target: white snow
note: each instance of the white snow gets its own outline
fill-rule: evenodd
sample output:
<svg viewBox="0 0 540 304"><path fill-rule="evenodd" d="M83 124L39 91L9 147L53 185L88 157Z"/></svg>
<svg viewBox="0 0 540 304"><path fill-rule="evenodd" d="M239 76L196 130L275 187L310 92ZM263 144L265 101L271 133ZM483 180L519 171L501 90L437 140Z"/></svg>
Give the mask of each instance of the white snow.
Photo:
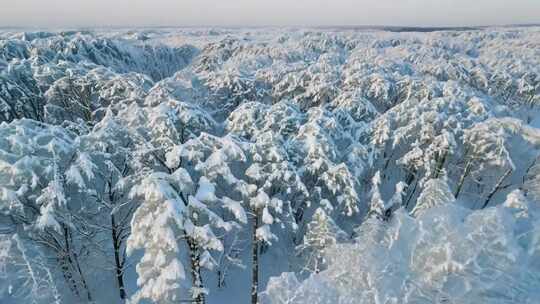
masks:
<svg viewBox="0 0 540 304"><path fill-rule="evenodd" d="M173 28L15 32L0 29L0 303L168 303L189 302L213 304L250 303L254 252L258 255L258 292L261 303L535 303L539 297L540 213L540 30L538 26L418 32L330 28L247 28L227 29Z"/></svg>

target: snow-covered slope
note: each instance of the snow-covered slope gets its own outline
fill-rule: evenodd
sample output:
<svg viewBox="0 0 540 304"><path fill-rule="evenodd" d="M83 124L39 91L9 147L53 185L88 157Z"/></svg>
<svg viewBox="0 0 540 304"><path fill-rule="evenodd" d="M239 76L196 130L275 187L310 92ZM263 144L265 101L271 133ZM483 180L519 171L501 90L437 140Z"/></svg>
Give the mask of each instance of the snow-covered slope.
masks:
<svg viewBox="0 0 540 304"><path fill-rule="evenodd" d="M535 303L540 296L540 189L540 27L479 29L475 30L394 33L375 30L321 29L154 29L131 31L0 32L0 303L170 303L353 303Z"/></svg>

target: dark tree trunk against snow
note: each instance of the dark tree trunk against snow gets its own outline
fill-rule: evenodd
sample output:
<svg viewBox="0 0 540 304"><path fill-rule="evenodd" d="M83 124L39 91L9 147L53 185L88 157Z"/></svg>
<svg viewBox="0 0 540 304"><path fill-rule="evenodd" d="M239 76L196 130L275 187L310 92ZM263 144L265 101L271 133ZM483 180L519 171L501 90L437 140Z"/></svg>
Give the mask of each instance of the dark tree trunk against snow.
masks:
<svg viewBox="0 0 540 304"><path fill-rule="evenodd" d="M258 286L259 282L258 278L259 272L259 245L256 231L259 227L259 217L258 212L255 212L253 221L252 232L252 273L251 296L251 304L258 304Z"/></svg>
<svg viewBox="0 0 540 304"><path fill-rule="evenodd" d="M392 150L392 151L389 156L384 159L386 159L384 163L383 169L381 171L383 180L384 179L386 178L386 172L390 164L394 154L395 150Z"/></svg>
<svg viewBox="0 0 540 304"><path fill-rule="evenodd" d="M89 302L92 302L92 297L84 275L80 266L80 264L76 253L74 251L74 257L77 268L77 270L79 273L83 287L86 291L87 295L87 298Z"/></svg>
<svg viewBox="0 0 540 304"><path fill-rule="evenodd" d="M39 236L33 241L43 244L55 252L56 256L56 260L61 271L63 277L67 285L71 291L76 297L80 297L79 289L73 270L73 266L68 247L66 245L66 237L63 232L67 231L62 227L62 234L56 234L48 230L44 230L44 234Z"/></svg>
<svg viewBox="0 0 540 304"><path fill-rule="evenodd" d="M197 245L194 239L188 236L187 237L187 243L189 248L189 252L191 265L191 269L192 283L194 287L198 289L196 297L194 299L194 303L201 304L205 304L205 299L204 295L201 291L204 287L201 273L200 262L200 255L198 250Z"/></svg>
<svg viewBox="0 0 540 304"><path fill-rule="evenodd" d="M438 158L436 167L434 173L434 178L439 178L442 172L448 156L448 151L446 151Z"/></svg>
<svg viewBox="0 0 540 304"><path fill-rule="evenodd" d="M408 175L405 181L407 185L407 190L410 189L412 190L406 195L406 199L403 204L406 210L408 208L409 204L413 197L416 191L418 184L418 179L417 181L416 176L417 172L416 169L410 169L408 173ZM411 186L414 181L414 187L411 187Z"/></svg>
<svg viewBox="0 0 540 304"><path fill-rule="evenodd" d="M115 274L120 298L123 300L127 299L127 294L125 289L124 276L124 268L126 260L125 253L125 240L127 236L125 232L130 230L126 226L126 221L132 213L132 209L128 210L126 214L118 220L114 211L114 207L110 212L111 234L115 266ZM107 181L108 193L108 198L111 205L112 206L117 206L118 200L112 188L112 180ZM122 175L127 177L127 166L125 166ZM124 247L124 253L122 251Z"/></svg>
<svg viewBox="0 0 540 304"><path fill-rule="evenodd" d="M80 297L80 294L75 279L74 279L72 271L71 271L69 262L67 258L67 253L64 252L63 251L57 259L58 264L59 263L64 279L75 296Z"/></svg>
<svg viewBox="0 0 540 304"><path fill-rule="evenodd" d="M121 240L114 214L112 214L111 217L112 237L115 262L116 277L119 291L119 295L122 300L125 300L127 296L126 293L124 284L123 273L124 260L123 259L120 252L121 250L122 240Z"/></svg>
<svg viewBox="0 0 540 304"><path fill-rule="evenodd" d="M523 174L521 185L519 189L523 192L526 197L529 191L525 185L528 179L531 178L535 178L530 176L530 172L536 164L538 160L538 156L536 157L535 157L531 163L527 168L524 175Z"/></svg>
<svg viewBox="0 0 540 304"><path fill-rule="evenodd" d="M487 207L490 201L495 194L502 188L502 184L507 177L511 174L513 170L512 169L508 169L501 177L491 191L486 198L486 199L483 204L481 209L483 209Z"/></svg>
<svg viewBox="0 0 540 304"><path fill-rule="evenodd" d="M470 160L468 160L465 167L463 172L458 182L458 184L456 190L454 194L454 197L457 199L461 191L462 187L464 184L466 177L469 175L472 163L472 161Z"/></svg>
<svg viewBox="0 0 540 304"><path fill-rule="evenodd" d="M529 98L526 103L528 104L531 110L535 109L534 108L533 98L534 100L534 94L531 94ZM531 116L531 113L535 113L532 111L528 111L527 114L527 119L526 121L528 125L533 119L533 116Z"/></svg>
<svg viewBox="0 0 540 304"><path fill-rule="evenodd" d="M405 180L405 182L407 185L407 192L409 188L413 191L406 193L405 198L402 203L402 207L403 206L407 209L411 199L414 194L416 190L417 185L417 181L414 186L414 187L415 188L411 187L412 183L416 181L416 172L417 172L414 168L410 168L406 171L408 171L407 176Z"/></svg>
<svg viewBox="0 0 540 304"><path fill-rule="evenodd" d="M66 225L62 224L62 227L64 236L65 246L66 252L65 252L67 260L72 267L78 272L79 278L83 287L86 292L87 300L91 302L92 301L92 297L89 289L83 272L80 266L79 260L77 254L72 247L72 241L71 231Z"/></svg>

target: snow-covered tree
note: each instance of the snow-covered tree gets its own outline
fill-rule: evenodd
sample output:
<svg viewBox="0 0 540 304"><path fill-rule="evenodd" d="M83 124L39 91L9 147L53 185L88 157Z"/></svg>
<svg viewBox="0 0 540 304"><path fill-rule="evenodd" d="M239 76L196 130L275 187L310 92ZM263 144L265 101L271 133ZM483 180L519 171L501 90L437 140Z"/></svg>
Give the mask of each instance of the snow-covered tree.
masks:
<svg viewBox="0 0 540 304"><path fill-rule="evenodd" d="M539 267L536 261L538 246L536 227L538 208L519 199L519 205L514 197L505 205L473 211L453 204L441 205L418 214L418 218L412 218L402 209L375 235L372 230L362 228L354 242L337 244L328 248L325 255L328 265L326 269L301 281L292 273L285 273L270 280L262 298L264 303L355 303L359 300L363 303L394 302L400 299L405 303L416 303L431 299L462 303L495 302L502 300L499 291L504 290L506 295L520 302L534 301L538 279L535 273ZM522 280L518 274L530 276L531 280ZM522 217L525 206L529 212L529 217ZM401 284L407 279L411 284ZM449 192L449 198L454 196ZM361 225L371 224L366 222Z"/></svg>
<svg viewBox="0 0 540 304"><path fill-rule="evenodd" d="M217 214L222 214L223 218L228 220L230 224L219 236L224 248L215 259L217 264L216 270L218 277L218 285L222 285L231 265L243 267L243 262L237 258L243 252L245 240L240 234L242 230L240 226L248 223L248 218L243 198L249 196L250 189L242 179L243 174L237 171L240 168L245 168L246 157L242 147L242 142L232 137L218 137L203 133L197 138L189 141L182 147L168 156L178 155L178 159L183 158L187 161L194 175L199 175L208 179L215 185L217 195L221 198L210 207Z"/></svg>
<svg viewBox="0 0 540 304"><path fill-rule="evenodd" d="M144 254L137 265L138 281L139 289L131 299L135 302L145 299L162 303L172 303L190 299L191 295L182 293L182 288L189 290L189 286L186 286L186 275L180 254L180 245L178 241L181 237L184 227L186 203L181 197L179 191L193 190L194 185L188 173L183 169L179 169L172 174L159 173L152 174L143 180L139 187L134 188L132 196L142 196L143 202L133 216L131 227L132 232L128 240L128 255L137 249L144 249Z"/></svg>
<svg viewBox="0 0 540 304"><path fill-rule="evenodd" d="M236 161L241 161L244 157L241 149L229 140L219 138L203 133L198 137L187 141L183 144L176 145L165 155L166 159L161 165L173 173L161 172L151 172L132 192L133 198L140 197L143 202L134 214L131 226L132 232L128 242L128 251L132 252L137 249L144 249L144 254L137 267L141 289L134 296L133 300L150 299L167 303L192 298L195 302L204 303L204 295L208 292L203 283L202 268L213 269L215 262L210 251L224 251L223 244L216 234L217 230L229 231L235 227L237 221L246 223L246 217L243 209L236 205L234 200L226 196L217 198L216 193L216 184L220 178L230 182L236 182L227 164ZM189 255L191 284L187 282L183 261L187 258L181 255L181 248L186 248ZM225 221L217 211L230 210L234 216L231 222ZM163 261L152 258L159 253L163 255Z"/></svg>
<svg viewBox="0 0 540 304"><path fill-rule="evenodd" d="M258 137L256 142L249 144L248 151L251 162L245 173L247 179L246 190L244 195L251 218L252 252L252 270L251 303L258 304L259 276L259 258L261 245L268 246L279 239L271 227L278 225L283 228L287 225L292 229L296 229L292 207L308 197L306 189L295 169L289 160L286 151L280 146L280 136L275 136L269 132Z"/></svg>
<svg viewBox="0 0 540 304"><path fill-rule="evenodd" d="M373 177L372 180L370 194L370 199L368 216L372 216L376 217L380 219L384 219L386 215L386 209L385 204L381 196L380 190L381 180L380 171L377 171Z"/></svg>
<svg viewBox="0 0 540 304"><path fill-rule="evenodd" d="M464 148L463 168L456 187L455 194L456 198L459 196L467 179L472 178L477 180L484 179L480 184L482 185L492 186L488 183L495 184L501 178L514 170L515 166L507 147L507 135L503 127L496 118L475 125L465 131L464 136Z"/></svg>
<svg viewBox="0 0 540 304"><path fill-rule="evenodd" d="M85 219L92 226L102 235L97 239L108 239L110 242L95 242L93 250L103 251L108 260L105 264L104 271L110 270L115 273L120 299L127 299L127 294L125 289L124 274L127 265L126 246L126 241L130 234L130 224L132 215L137 206L136 200L130 199L128 195L131 189L140 179L142 175L138 174L135 165L134 147L137 141L120 123L110 109L102 120L94 126L91 132L78 138L79 147L86 153L80 155L79 160L72 164L68 170L68 183L76 187L80 195L94 204L95 216Z"/></svg>
<svg viewBox="0 0 540 304"><path fill-rule="evenodd" d="M11 121L15 119L28 118L43 122L44 118L43 108L45 102L41 95L36 81L33 77L31 63L30 61L11 62L0 74L0 121Z"/></svg>
<svg viewBox="0 0 540 304"><path fill-rule="evenodd" d="M297 249L304 262L304 266L302 268L304 271L317 273L325 268L324 251L327 248L339 242L344 242L347 238L347 234L341 230L333 220L333 219L328 216L323 209L318 208L310 221L307 225L304 237L303 242Z"/></svg>
<svg viewBox="0 0 540 304"><path fill-rule="evenodd" d="M335 207L335 211L349 217L359 212L358 205L357 179L353 175L345 162L350 161L341 155L339 142L353 141L351 133L343 130L336 117L324 109L312 109L308 114L308 120L299 130L295 138L295 144L299 153L300 165L299 172L306 187L313 189L314 199L328 199Z"/></svg>
<svg viewBox="0 0 540 304"><path fill-rule="evenodd" d="M74 176L69 169L72 163L78 163L88 169L91 164L87 166L88 156L75 148L75 136L59 127L55 127L29 120L23 119L8 125L2 125L0 131L3 135L3 141L0 145L2 152L2 202L1 211L15 226L26 229L25 235L54 254L66 282L75 295L80 295L88 300L92 299L85 272L81 266L80 254L85 245L86 239L91 233L79 218L83 217L86 201L74 200L69 183ZM81 174L90 177L94 174L91 170L84 170Z"/></svg>
<svg viewBox="0 0 540 304"><path fill-rule="evenodd" d="M411 212L412 215L416 217L424 212L429 209L440 205L449 204L455 201L455 199L451 192L446 180L443 176L442 178L431 179L426 182L422 191L419 197L415 206Z"/></svg>

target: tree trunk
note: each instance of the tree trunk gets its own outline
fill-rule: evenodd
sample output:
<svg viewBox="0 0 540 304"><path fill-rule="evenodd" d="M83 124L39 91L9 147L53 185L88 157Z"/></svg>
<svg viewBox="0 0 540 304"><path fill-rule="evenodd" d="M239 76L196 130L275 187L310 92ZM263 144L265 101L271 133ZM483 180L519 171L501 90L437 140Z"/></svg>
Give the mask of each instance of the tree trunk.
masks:
<svg viewBox="0 0 540 304"><path fill-rule="evenodd" d="M418 184L418 180L416 180L413 188L406 201L405 205L405 209L407 210L410 203L415 194Z"/></svg>
<svg viewBox="0 0 540 304"><path fill-rule="evenodd" d="M190 260L191 266L191 271L192 283L193 287L198 289L196 296L194 299L194 303L200 304L204 304L205 300L204 293L201 292L204 287L201 273L200 262L200 255L198 245L194 239L186 234L184 230L184 233L189 251ZM188 200L181 191L179 194L185 206L188 206ZM171 168L167 169L172 173ZM178 168L182 167L180 162L180 164ZM182 138L183 136L183 129L182 130Z"/></svg>
<svg viewBox="0 0 540 304"><path fill-rule="evenodd" d="M256 232L259 227L259 217L256 211L253 221L252 236L252 273L251 296L251 304L258 304L258 288L259 280L258 282L259 266L259 249L257 236Z"/></svg>
<svg viewBox="0 0 540 304"><path fill-rule="evenodd" d="M408 193L405 194L405 200L402 201L402 206L405 206L405 209L407 209L410 201L412 198L412 196L416 190L417 182L412 190L412 193L408 192L411 188L411 184L415 181L417 171L416 170L411 168L407 170L407 176L405 180L406 185L407 183L407 188L406 188Z"/></svg>
<svg viewBox="0 0 540 304"><path fill-rule="evenodd" d="M57 259L57 263L58 262L62 271L63 276L66 282L70 289L76 297L80 297L80 293L79 293L77 284L70 269L69 261L68 261L66 252L62 252L58 255Z"/></svg>
<svg viewBox="0 0 540 304"><path fill-rule="evenodd" d="M116 277L119 291L119 295L122 300L125 300L127 296L126 294L123 277L123 262L120 255L121 245L121 241L119 237L117 224L116 223L114 213L111 216L111 221L112 235L114 254L115 261Z"/></svg>
<svg viewBox="0 0 540 304"><path fill-rule="evenodd" d="M434 174L434 178L439 178L441 174L448 155L448 151L444 151L442 156L438 159Z"/></svg>
<svg viewBox="0 0 540 304"><path fill-rule="evenodd" d="M73 254L77 269L79 273L83 287L86 291L87 295L87 300L90 302L92 302L92 297L88 286L84 275L80 266L80 264L78 260L77 254L74 252Z"/></svg>
<svg viewBox="0 0 540 304"><path fill-rule="evenodd" d="M70 265L75 268L79 275L83 287L86 291L87 296L87 300L91 302L92 300L91 294L88 287L87 283L79 263L77 253L72 249L71 242L71 232L67 225L62 225L64 237L66 253L67 260Z"/></svg>
<svg viewBox="0 0 540 304"><path fill-rule="evenodd" d="M205 299L204 294L200 292L204 287L201 274L200 263L200 256L195 240L188 236L187 237L187 243L189 248L189 252L191 265L191 273L193 286L198 289L196 296L194 299L194 303L201 304L205 304Z"/></svg>
<svg viewBox="0 0 540 304"><path fill-rule="evenodd" d="M468 175L469 175L472 163L470 159L469 161L467 161L465 168L462 175L461 176L458 183L457 188L454 194L454 197L457 199L459 195L465 180Z"/></svg>
<svg viewBox="0 0 540 304"><path fill-rule="evenodd" d="M486 208L489 203L491 199L500 189L502 184L507 177L511 174L512 170L513 169L508 169L503 176L499 179L497 183L492 190L488 195L481 209L482 209Z"/></svg>

